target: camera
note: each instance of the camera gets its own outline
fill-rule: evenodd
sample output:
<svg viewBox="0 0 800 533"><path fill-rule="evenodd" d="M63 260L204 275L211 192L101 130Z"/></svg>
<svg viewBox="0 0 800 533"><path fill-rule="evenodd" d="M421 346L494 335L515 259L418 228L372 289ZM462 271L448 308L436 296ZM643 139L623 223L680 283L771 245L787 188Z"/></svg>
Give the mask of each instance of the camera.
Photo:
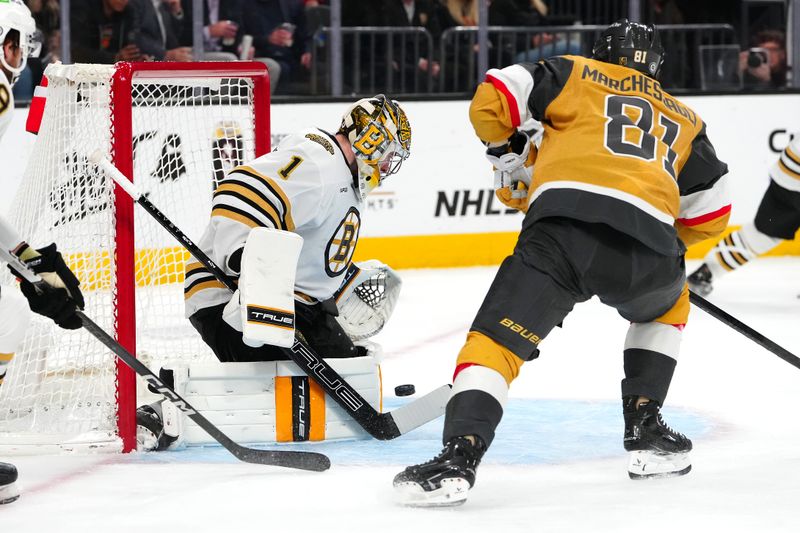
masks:
<svg viewBox="0 0 800 533"><path fill-rule="evenodd" d="M769 59L769 54L767 50L763 48L752 48L748 49L747 64L749 68L757 68L764 64L768 63Z"/></svg>

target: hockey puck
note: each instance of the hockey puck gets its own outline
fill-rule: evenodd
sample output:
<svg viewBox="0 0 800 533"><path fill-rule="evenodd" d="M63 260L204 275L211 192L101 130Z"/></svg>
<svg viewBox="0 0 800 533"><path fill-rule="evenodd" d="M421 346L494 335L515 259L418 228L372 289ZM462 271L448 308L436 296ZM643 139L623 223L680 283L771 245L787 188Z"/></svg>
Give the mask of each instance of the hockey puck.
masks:
<svg viewBox="0 0 800 533"><path fill-rule="evenodd" d="M394 390L397 397L398 396L409 396L415 394L415 386L412 384L405 384L396 386Z"/></svg>

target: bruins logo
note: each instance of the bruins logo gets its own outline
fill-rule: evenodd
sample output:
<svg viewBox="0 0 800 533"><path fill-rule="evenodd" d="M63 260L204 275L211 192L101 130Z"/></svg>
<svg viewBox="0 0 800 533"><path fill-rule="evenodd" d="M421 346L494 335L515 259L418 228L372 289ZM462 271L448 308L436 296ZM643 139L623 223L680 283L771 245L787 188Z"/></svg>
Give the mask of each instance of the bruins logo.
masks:
<svg viewBox="0 0 800 533"><path fill-rule="evenodd" d="M336 277L344 273L349 265L356 247L360 228L360 216L359 212L355 207L351 207L343 219L326 247L325 269L329 277Z"/></svg>

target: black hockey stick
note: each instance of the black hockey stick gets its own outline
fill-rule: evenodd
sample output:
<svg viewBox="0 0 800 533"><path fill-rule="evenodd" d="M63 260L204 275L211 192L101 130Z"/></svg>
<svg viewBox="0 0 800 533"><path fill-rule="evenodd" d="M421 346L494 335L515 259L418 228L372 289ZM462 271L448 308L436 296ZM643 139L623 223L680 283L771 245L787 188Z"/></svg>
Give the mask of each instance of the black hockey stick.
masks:
<svg viewBox="0 0 800 533"><path fill-rule="evenodd" d="M248 448L238 444L231 439L206 418L198 412L184 399L168 386L145 365L130 353L98 325L78 309L76 313L86 330L109 349L128 366L143 378L167 399L237 458L244 462L314 471L324 471L330 468L330 459L321 453L284 450L273 451ZM46 282L33 272L13 254L0 248L0 257L6 261L41 293L45 290Z"/></svg>
<svg viewBox="0 0 800 533"><path fill-rule="evenodd" d="M703 297L696 293L690 290L690 302L730 327L795 367L800 368L800 358L790 352L784 348L726 312L713 304Z"/></svg>
<svg viewBox="0 0 800 533"><path fill-rule="evenodd" d="M450 395L450 385L445 385L434 390L422 397L390 412L379 413L343 378L323 359L316 354L305 342L296 337L292 348L281 348L284 354L319 384L326 394L342 407L367 433L379 440L392 440L444 414L444 409ZM192 256L210 270L214 276L232 292L237 289L236 283L227 275L187 236L165 215L143 195L137 189L121 172L108 161L99 150L90 156L90 160L104 170L108 176L188 250Z"/></svg>

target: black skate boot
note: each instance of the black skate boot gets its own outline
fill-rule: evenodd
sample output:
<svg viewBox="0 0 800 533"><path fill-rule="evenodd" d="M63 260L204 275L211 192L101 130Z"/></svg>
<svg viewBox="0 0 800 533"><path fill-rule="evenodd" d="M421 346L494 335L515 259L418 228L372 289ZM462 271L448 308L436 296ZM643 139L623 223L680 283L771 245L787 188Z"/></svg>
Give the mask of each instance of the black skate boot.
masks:
<svg viewBox="0 0 800 533"><path fill-rule="evenodd" d="M713 290L713 276L708 266L705 263L686 278L690 289L701 296L708 296Z"/></svg>
<svg viewBox="0 0 800 533"><path fill-rule="evenodd" d="M17 470L14 466L8 463L0 462L0 505L10 503L15 501L19 498L20 493L16 483L18 475Z"/></svg>
<svg viewBox="0 0 800 533"><path fill-rule="evenodd" d="M667 477L684 475L692 469L689 454L692 448L691 440L668 427L664 422L657 402L651 401L636 406L638 396L628 396L623 399L623 411L625 423L624 446L627 451L631 452L628 470L631 479L641 479L655 477Z"/></svg>
<svg viewBox="0 0 800 533"><path fill-rule="evenodd" d="M487 448L479 437L475 437L475 445L467 437L457 437L448 441L441 453L430 461L417 465L408 467L396 476L393 483L400 502L405 505L421 507L452 506L463 504L466 500L467 493L475 483L476 470Z"/></svg>

